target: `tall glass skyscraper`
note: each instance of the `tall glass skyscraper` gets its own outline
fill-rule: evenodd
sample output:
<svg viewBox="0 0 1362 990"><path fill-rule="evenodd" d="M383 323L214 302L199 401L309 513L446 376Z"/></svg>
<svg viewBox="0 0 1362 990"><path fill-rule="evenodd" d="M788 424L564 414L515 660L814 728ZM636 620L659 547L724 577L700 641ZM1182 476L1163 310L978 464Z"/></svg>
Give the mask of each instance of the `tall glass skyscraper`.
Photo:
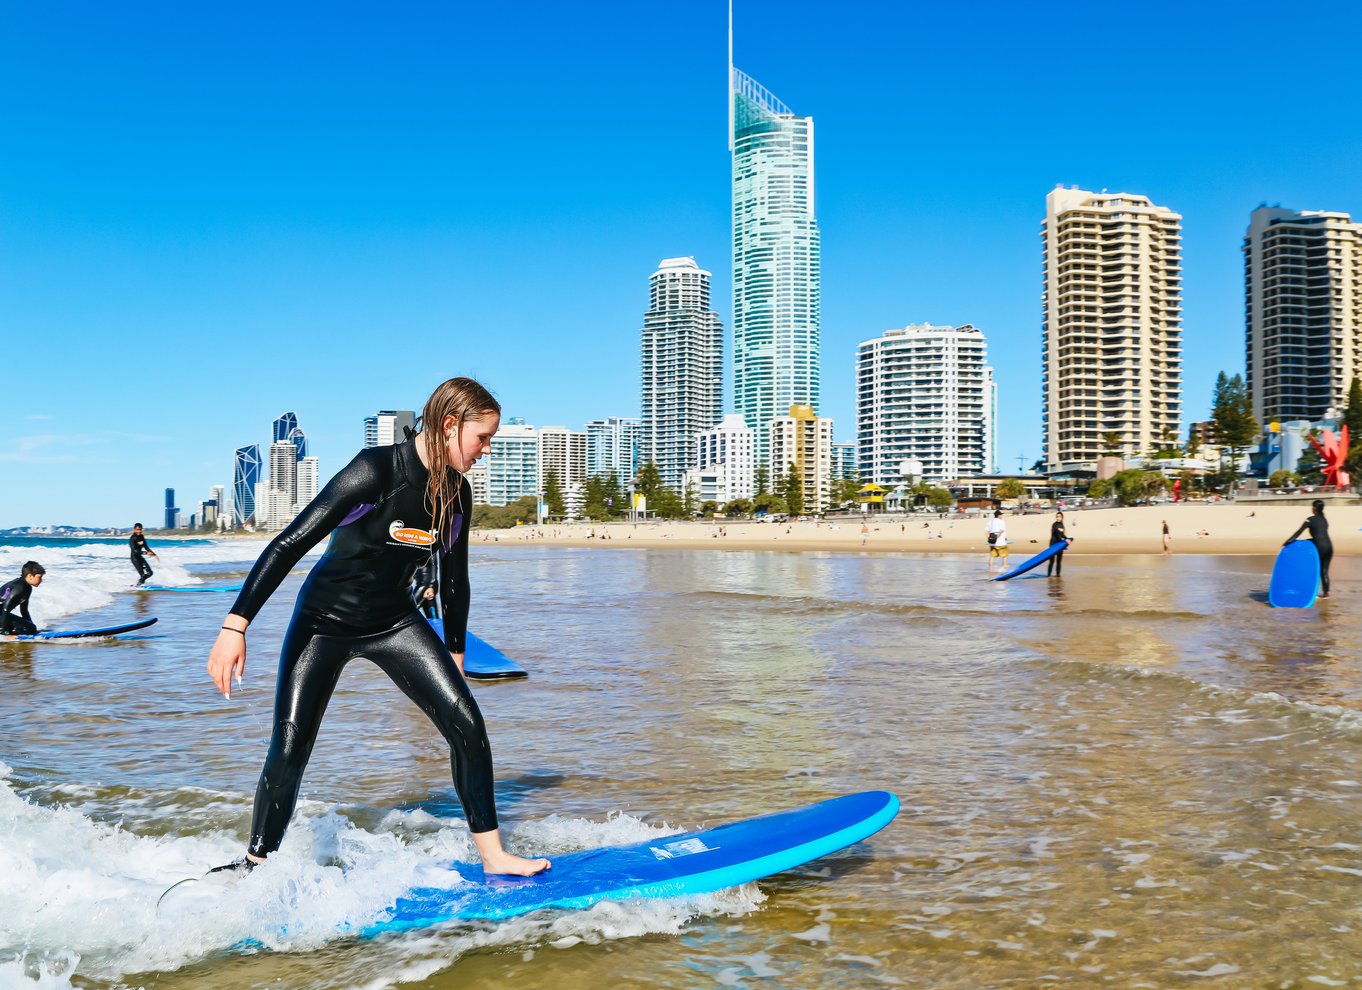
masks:
<svg viewBox="0 0 1362 990"><path fill-rule="evenodd" d="M299 462L308 455L307 440L306 433L296 426L287 433L285 439L296 447L296 457Z"/></svg>
<svg viewBox="0 0 1362 990"><path fill-rule="evenodd" d="M235 450L232 482L234 522L238 527L253 523L255 514L255 496L256 488L260 481L261 459L259 445L252 444Z"/></svg>
<svg viewBox="0 0 1362 990"><path fill-rule="evenodd" d="M298 420L295 412L285 412L273 421L272 442L288 441L290 433L298 428Z"/></svg>
<svg viewBox="0 0 1362 990"><path fill-rule="evenodd" d="M771 420L787 415L791 405L808 405L817 410L820 397L820 236L814 209L814 130L812 118L798 116L771 92L732 65L730 28L730 144L733 182L734 406L756 434L758 463L767 463Z"/></svg>

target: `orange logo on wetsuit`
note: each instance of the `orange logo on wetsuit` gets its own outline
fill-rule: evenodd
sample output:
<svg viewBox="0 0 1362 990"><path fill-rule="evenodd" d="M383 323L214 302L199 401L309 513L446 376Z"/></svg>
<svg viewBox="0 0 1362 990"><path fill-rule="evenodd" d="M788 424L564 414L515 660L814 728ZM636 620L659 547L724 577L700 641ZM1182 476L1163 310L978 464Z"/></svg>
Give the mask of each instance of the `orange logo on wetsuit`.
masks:
<svg viewBox="0 0 1362 990"><path fill-rule="evenodd" d="M400 519L390 523L389 534L393 541L400 544L417 547L429 547L437 541L435 535L425 530L412 527L405 527Z"/></svg>

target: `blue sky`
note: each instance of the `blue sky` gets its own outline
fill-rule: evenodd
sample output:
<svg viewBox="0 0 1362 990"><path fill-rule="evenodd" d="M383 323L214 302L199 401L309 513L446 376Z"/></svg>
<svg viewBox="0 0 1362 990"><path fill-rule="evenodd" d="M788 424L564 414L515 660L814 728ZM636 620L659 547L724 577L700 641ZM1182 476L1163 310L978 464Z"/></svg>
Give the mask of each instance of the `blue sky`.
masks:
<svg viewBox="0 0 1362 990"><path fill-rule="evenodd" d="M636 3L180 4L131 2L6 4L0 18L0 330L6 342L0 409L0 524L158 522L163 487L176 487L183 508L227 480L234 446L266 441L273 416L295 409L328 477L360 447L362 417L381 407L415 408L443 377L472 373L496 391L508 415L577 428L592 417L638 414L638 338L650 274L661 258L689 254L714 273L715 306L731 328L725 3L714 0L683 6ZM1058 183L1141 193L1184 214L1185 415L1202 417L1217 370L1243 370L1241 241L1250 211L1261 202L1362 214L1361 80L1347 52L1362 23L1354 4L831 3L737 0L735 62L817 126L817 206L823 239L823 414L835 417L838 440L852 440L855 344L907 322L974 323L986 332L1000 384L1000 444L1004 469L1040 456L1040 226L1046 193Z"/></svg>

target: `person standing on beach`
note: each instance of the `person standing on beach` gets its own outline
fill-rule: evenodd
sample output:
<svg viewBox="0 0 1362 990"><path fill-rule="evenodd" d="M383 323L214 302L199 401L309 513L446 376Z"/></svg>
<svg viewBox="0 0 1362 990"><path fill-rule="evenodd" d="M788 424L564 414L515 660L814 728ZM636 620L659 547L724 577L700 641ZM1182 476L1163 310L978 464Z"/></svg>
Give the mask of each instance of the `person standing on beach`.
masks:
<svg viewBox="0 0 1362 990"><path fill-rule="evenodd" d="M27 561L21 566L21 576L0 587L0 634L15 635L32 635L39 632L29 613L28 603L33 589L41 585L46 570L37 561Z"/></svg>
<svg viewBox="0 0 1362 990"><path fill-rule="evenodd" d="M1066 534L1063 511L1056 512L1056 517L1052 524L1049 545L1053 546L1059 543L1068 543ZM1062 558L1065 551L1061 549L1047 561L1047 576L1062 576Z"/></svg>
<svg viewBox="0 0 1362 990"><path fill-rule="evenodd" d="M1324 500L1317 499L1312 502L1312 515L1283 543L1284 547L1292 542L1305 530L1309 529L1309 538L1315 545L1320 561L1321 598L1329 598L1330 591L1329 569L1333 552L1332 542L1329 536L1327 521L1324 514Z"/></svg>
<svg viewBox="0 0 1362 990"><path fill-rule="evenodd" d="M143 526L140 522L135 524L129 542L132 563L140 576L136 586L142 586L153 574L153 570L145 560L146 556L157 557L156 553L150 549L143 534Z"/></svg>
<svg viewBox="0 0 1362 990"><path fill-rule="evenodd" d="M500 423L500 405L483 386L469 378L451 378L439 386L424 405L419 433L402 443L362 450L267 547L252 569L215 642L208 661L208 673L225 698L244 672L246 631L253 618L304 554L330 533L328 547L303 584L281 652L270 746L256 790L250 838L245 857L209 872L241 877L279 848L295 806L303 774L329 700L346 663L361 655L382 669L435 724L450 746L453 781L486 874L532 875L550 867L548 859L524 859L505 851L500 838L493 787L493 764L483 718L462 674L469 600L468 545L473 496L466 472L487 452ZM416 568L438 556L444 628L443 643L417 609L409 591Z"/></svg>
<svg viewBox="0 0 1362 990"><path fill-rule="evenodd" d="M1162 549L1164 554L1170 554L1170 549L1171 537L1169 528L1165 519L1162 523Z"/></svg>
<svg viewBox="0 0 1362 990"><path fill-rule="evenodd" d="M1000 559L1004 568L1006 568L1008 557L1008 547L1005 523L1001 509L995 509L994 515L987 524L986 537L989 548L988 570L992 570L995 559Z"/></svg>

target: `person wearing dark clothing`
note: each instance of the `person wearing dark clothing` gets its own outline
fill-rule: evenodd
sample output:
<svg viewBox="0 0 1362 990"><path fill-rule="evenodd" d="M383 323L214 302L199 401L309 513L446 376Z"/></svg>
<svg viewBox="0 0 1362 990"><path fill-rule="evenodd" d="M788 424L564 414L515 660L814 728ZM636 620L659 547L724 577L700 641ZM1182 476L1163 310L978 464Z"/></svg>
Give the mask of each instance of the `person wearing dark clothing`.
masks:
<svg viewBox="0 0 1362 990"><path fill-rule="evenodd" d="M1304 531L1309 530L1309 538L1314 544L1320 560L1320 583L1321 591L1320 598L1329 598L1330 591L1329 569L1333 552L1332 542L1329 536L1327 521L1324 514L1324 500L1317 499L1312 502L1312 513L1284 543L1284 547L1296 539Z"/></svg>
<svg viewBox="0 0 1362 990"><path fill-rule="evenodd" d="M1065 543L1067 539L1062 511L1057 513L1056 517L1052 524L1049 545L1052 546L1058 543ZM1047 575L1062 576L1062 558L1065 551L1061 549L1047 561Z"/></svg>
<svg viewBox="0 0 1362 990"><path fill-rule="evenodd" d="M462 674L469 600L468 548L473 496L465 473L488 449L499 424L500 408L493 396L472 379L454 378L439 387L424 407L421 431L412 440L361 451L262 553L246 580L210 654L208 672L225 697L244 669L246 627L306 552L330 533L328 547L303 584L281 652L271 743L257 787L247 856L218 870L243 874L280 847L325 709L346 663L364 656L383 670L434 723L450 745L452 778L486 873L528 875L548 868L549 862L512 856L501 846L493 790L493 765L482 716ZM443 643L414 605L410 590L417 568L437 561L440 577L438 592L444 618Z"/></svg>
<svg viewBox="0 0 1362 990"><path fill-rule="evenodd" d="M41 585L46 570L34 560L22 564L21 576L0 587L0 634L13 635L32 635L38 632L36 624L32 621L28 604L33 588Z"/></svg>
<svg viewBox="0 0 1362 990"><path fill-rule="evenodd" d="M137 586L143 585L153 574L153 570L145 560L146 556L157 557L156 553L150 549L143 534L143 527L141 523L136 523L129 541L132 562L139 575Z"/></svg>

